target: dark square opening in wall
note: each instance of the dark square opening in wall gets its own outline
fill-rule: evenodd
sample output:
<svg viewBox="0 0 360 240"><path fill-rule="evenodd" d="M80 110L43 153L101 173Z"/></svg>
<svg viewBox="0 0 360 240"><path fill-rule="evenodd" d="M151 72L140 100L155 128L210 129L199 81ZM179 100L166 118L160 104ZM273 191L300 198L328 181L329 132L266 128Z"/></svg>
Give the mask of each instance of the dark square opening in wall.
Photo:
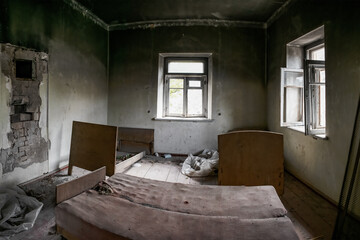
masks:
<svg viewBox="0 0 360 240"><path fill-rule="evenodd" d="M33 65L31 60L16 60L16 78L21 78L32 79L32 65Z"/></svg>

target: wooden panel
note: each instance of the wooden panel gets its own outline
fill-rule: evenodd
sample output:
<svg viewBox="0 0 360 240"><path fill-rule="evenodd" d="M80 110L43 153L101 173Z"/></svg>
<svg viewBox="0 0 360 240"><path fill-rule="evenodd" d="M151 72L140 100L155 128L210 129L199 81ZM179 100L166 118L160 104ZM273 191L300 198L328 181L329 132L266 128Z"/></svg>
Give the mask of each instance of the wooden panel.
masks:
<svg viewBox="0 0 360 240"><path fill-rule="evenodd" d="M143 151L145 150L147 154L152 154L153 152L154 136L154 129L129 128L118 127L118 149L119 151L130 152L138 152Z"/></svg>
<svg viewBox="0 0 360 240"><path fill-rule="evenodd" d="M244 185L248 186L267 185L273 185L280 196L283 192L284 161L283 152L283 134L261 131L239 131L218 136L219 152L219 168L218 181L219 185Z"/></svg>
<svg viewBox="0 0 360 240"><path fill-rule="evenodd" d="M123 162L116 164L116 168L115 172L117 173L121 173L123 172L129 167L133 164L140 160L141 159L145 156L145 152L141 152L130 158L123 161Z"/></svg>
<svg viewBox="0 0 360 240"><path fill-rule="evenodd" d="M88 189L93 187L94 186L99 182L105 180L106 172L106 167L102 167L102 168L96 170L91 173L88 174L67 182L60 184L56 186L56 202L57 204L79 194Z"/></svg>
<svg viewBox="0 0 360 240"><path fill-rule="evenodd" d="M153 143L147 143L135 142L123 140L118 140L119 142L118 149L122 152L137 153L143 151L144 151L148 154L152 154L153 152Z"/></svg>
<svg viewBox="0 0 360 240"><path fill-rule="evenodd" d="M123 140L137 142L150 143L154 141L154 129L150 129L132 128L128 128L118 127L118 138L119 140Z"/></svg>
<svg viewBox="0 0 360 240"><path fill-rule="evenodd" d="M72 166L76 166L82 168L92 171L106 165L106 174L111 177L115 172L116 150L117 127L88 123L74 121L73 124L70 153L69 166L69 176L72 172Z"/></svg>

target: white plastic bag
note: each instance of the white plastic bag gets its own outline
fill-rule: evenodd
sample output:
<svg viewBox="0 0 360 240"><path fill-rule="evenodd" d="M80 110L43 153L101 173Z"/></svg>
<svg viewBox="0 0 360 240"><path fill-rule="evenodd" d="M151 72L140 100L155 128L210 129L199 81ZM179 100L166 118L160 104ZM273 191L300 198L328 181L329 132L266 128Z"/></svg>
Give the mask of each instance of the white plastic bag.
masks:
<svg viewBox="0 0 360 240"><path fill-rule="evenodd" d="M32 197L27 196L24 191L17 187L15 187L12 189L0 188L0 240L5 239L9 239L13 235L22 231L32 228L39 213L43 205L43 204L36 199Z"/></svg>
<svg viewBox="0 0 360 240"><path fill-rule="evenodd" d="M183 174L192 177L201 177L210 175L215 172L214 171L218 169L219 155L217 151L215 150L210 150L206 149L198 156L194 156L190 153L185 161L184 161L181 172Z"/></svg>

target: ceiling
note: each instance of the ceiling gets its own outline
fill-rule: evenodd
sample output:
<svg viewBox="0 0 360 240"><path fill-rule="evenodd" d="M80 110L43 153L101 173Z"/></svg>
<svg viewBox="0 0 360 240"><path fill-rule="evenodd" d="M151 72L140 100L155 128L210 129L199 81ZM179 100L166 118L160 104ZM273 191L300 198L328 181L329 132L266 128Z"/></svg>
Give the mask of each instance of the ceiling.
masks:
<svg viewBox="0 0 360 240"><path fill-rule="evenodd" d="M217 20L236 21L264 23L280 8L284 5L287 0L73 0L90 11L109 26L119 24L157 21L180 20Z"/></svg>

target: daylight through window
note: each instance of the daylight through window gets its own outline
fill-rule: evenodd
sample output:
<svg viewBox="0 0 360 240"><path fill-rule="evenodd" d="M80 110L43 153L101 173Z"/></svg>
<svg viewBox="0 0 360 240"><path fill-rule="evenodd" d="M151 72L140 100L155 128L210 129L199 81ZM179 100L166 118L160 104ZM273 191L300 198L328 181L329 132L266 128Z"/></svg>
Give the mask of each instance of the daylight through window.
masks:
<svg viewBox="0 0 360 240"><path fill-rule="evenodd" d="M165 101L164 108L164 117L181 117L185 118L198 117L206 117L207 113L206 105L207 93L207 61L203 58L166 58L164 67L165 71L164 97Z"/></svg>
<svg viewBox="0 0 360 240"><path fill-rule="evenodd" d="M326 137L326 84L325 57L325 48L323 26L305 35L287 45L287 68L281 68L281 126L287 127L304 132L307 135L311 135L323 138Z"/></svg>

